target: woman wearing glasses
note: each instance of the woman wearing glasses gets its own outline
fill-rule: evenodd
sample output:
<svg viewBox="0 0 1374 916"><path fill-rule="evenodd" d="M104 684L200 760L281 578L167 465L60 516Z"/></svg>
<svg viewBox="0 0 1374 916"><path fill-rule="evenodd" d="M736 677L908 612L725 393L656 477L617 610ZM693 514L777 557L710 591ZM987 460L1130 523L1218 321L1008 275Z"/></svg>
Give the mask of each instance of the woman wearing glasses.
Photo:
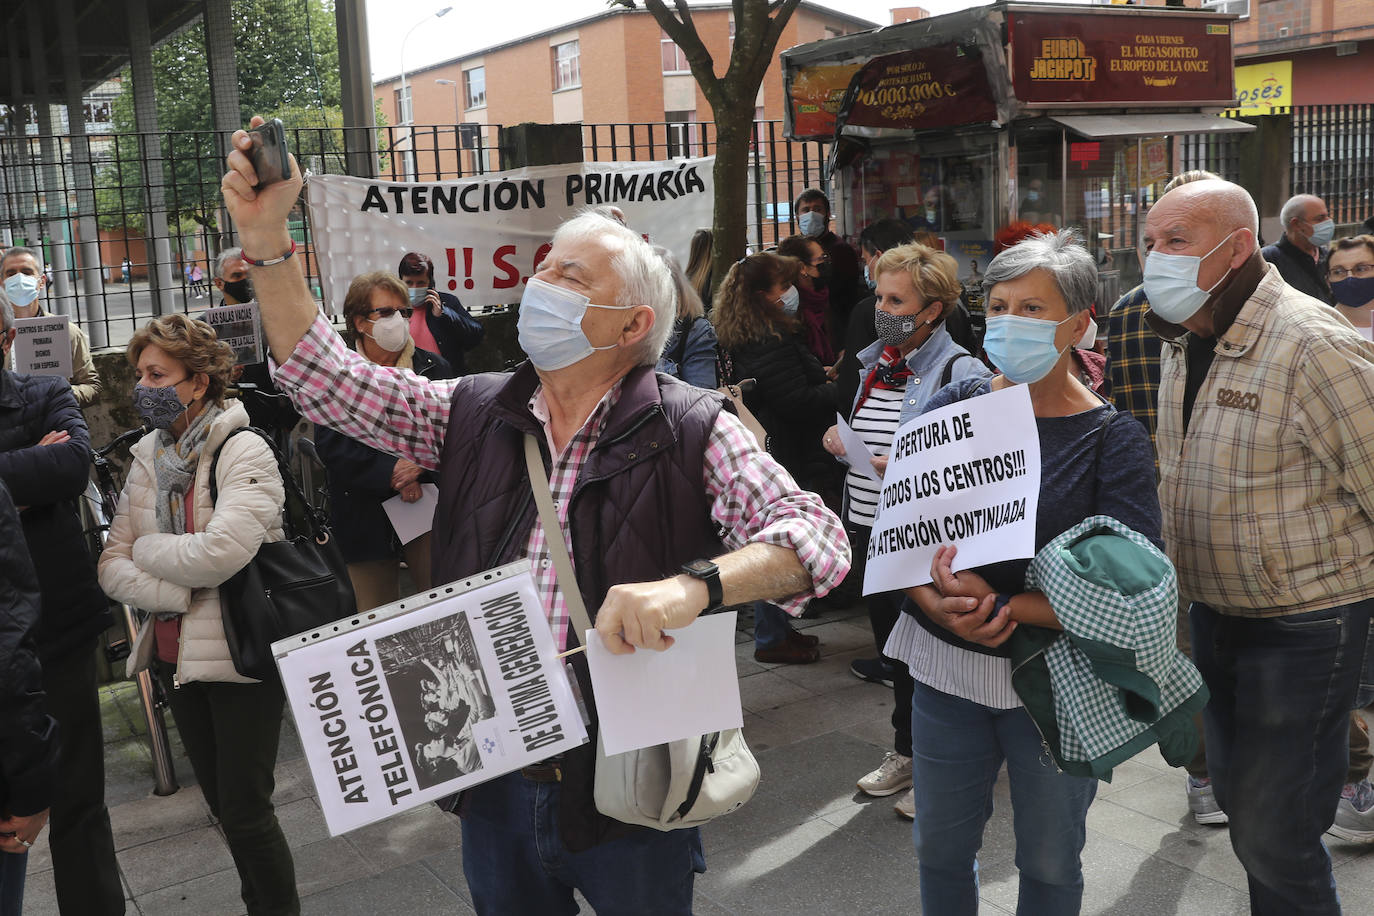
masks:
<svg viewBox="0 0 1374 916"><path fill-rule="evenodd" d="M1330 249L1327 278L1332 290L1338 311L1368 339L1374 341L1374 282L1374 235L1359 235L1334 241Z"/></svg>
<svg viewBox="0 0 1374 916"><path fill-rule="evenodd" d="M795 285L799 295L797 317L802 323L806 345L825 368L829 377L833 379L837 354L833 341L829 282L832 277L832 264L822 245L813 238L797 235L783 240L776 249L779 255L796 258L802 266Z"/></svg>
<svg viewBox="0 0 1374 916"><path fill-rule="evenodd" d="M399 574L403 557L417 592L430 587L430 535L424 535L403 545L395 536L382 503L398 495L405 502L417 502L422 496L421 484L435 482L434 475L411 462L381 452L317 424L315 430L317 450L328 471L331 521L352 580L359 612L392 602L401 597ZM379 365L404 369L435 380L455 377L450 364L437 354L417 347L410 335L409 322L412 312L406 287L391 273L375 272L354 278L344 300L345 338L361 356Z"/></svg>

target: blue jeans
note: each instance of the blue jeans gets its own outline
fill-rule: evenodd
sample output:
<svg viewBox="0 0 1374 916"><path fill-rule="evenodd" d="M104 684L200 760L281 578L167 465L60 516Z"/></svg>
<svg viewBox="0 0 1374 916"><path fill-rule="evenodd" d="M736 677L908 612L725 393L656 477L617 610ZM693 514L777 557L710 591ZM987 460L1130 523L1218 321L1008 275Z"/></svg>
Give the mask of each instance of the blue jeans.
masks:
<svg viewBox="0 0 1374 916"><path fill-rule="evenodd" d="M565 848L559 832L560 784L532 782L516 772L470 789L462 810L462 847L464 870L478 916L577 914L572 889L579 889L598 916L657 914L691 916L694 875L706 868L698 829L662 831L645 828L575 854Z"/></svg>
<svg viewBox="0 0 1374 916"><path fill-rule="evenodd" d="M27 864L27 853L15 854L0 852L0 916L21 916Z"/></svg>
<svg viewBox="0 0 1374 916"><path fill-rule="evenodd" d="M1194 602L1191 609L1194 659L1212 694L1204 712L1208 765L1217 800L1230 817L1230 838L1238 859L1246 869L1253 914L1340 914L1330 858L1320 838L1333 822L1346 776L1350 711L1374 696L1370 647L1374 598L1315 612L1261 619L1221 615L1206 605Z"/></svg>
<svg viewBox="0 0 1374 916"><path fill-rule="evenodd" d="M1086 839L1085 817L1097 789L1096 780L1059 773L1044 747L1039 731L1024 708L1000 710L946 694L916 680L912 701L913 772L916 816L913 830L919 869L922 912L946 916L972 916L978 912L978 854L986 823L993 810L993 791L1003 759L1007 762L1016 844L1016 864L1020 874L1017 913L1026 916L1055 916L1079 913L1084 885L1080 857Z"/></svg>
<svg viewBox="0 0 1374 916"><path fill-rule="evenodd" d="M788 614L776 606L764 601L754 601L753 606L755 622L755 643L756 649L770 648L783 642L792 628Z"/></svg>

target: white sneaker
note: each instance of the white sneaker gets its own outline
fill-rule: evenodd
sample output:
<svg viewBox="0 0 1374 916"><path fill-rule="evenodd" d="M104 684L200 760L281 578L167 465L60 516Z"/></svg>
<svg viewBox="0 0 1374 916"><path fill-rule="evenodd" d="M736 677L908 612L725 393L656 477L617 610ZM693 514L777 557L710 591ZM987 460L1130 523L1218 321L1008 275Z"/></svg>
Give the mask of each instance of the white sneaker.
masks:
<svg viewBox="0 0 1374 916"><path fill-rule="evenodd" d="M894 805L894 811L907 820L914 820L915 811L914 796L914 788L907 791Z"/></svg>
<svg viewBox="0 0 1374 916"><path fill-rule="evenodd" d="M1374 843L1374 786L1366 779L1358 783L1345 785L1338 806L1334 822L1326 833L1348 842L1359 843Z"/></svg>
<svg viewBox="0 0 1374 916"><path fill-rule="evenodd" d="M1210 779L1200 780L1188 775L1186 785L1187 799L1190 811L1197 824L1219 826L1228 824L1229 818L1216 801Z"/></svg>
<svg viewBox="0 0 1374 916"><path fill-rule="evenodd" d="M861 778L857 783L859 790L865 794L876 797L883 797L895 794L912 785L912 758L889 750L878 768Z"/></svg>

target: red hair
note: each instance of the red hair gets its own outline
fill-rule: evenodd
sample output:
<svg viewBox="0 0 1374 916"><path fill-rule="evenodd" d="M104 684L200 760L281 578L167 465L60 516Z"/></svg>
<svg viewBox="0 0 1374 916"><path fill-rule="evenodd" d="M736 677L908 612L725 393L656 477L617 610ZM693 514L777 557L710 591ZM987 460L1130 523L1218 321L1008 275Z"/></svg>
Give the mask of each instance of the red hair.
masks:
<svg viewBox="0 0 1374 916"><path fill-rule="evenodd" d="M994 237L994 254L997 254L1020 243L1033 234L1053 234L1057 231L1053 225L1046 223L1031 224L1025 221L1015 221L998 230Z"/></svg>

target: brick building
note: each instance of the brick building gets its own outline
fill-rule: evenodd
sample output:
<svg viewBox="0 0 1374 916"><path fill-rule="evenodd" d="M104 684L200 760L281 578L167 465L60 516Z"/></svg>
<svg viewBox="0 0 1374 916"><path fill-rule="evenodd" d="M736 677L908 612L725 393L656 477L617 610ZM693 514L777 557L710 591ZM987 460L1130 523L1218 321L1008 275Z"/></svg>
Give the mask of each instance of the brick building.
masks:
<svg viewBox="0 0 1374 916"><path fill-rule="evenodd" d="M463 146L463 172L474 170L480 157L491 168L491 152L472 148L496 143L480 126L523 123L640 123L661 125L637 133L635 159L684 155L699 139L695 122L712 121L711 110L690 72L684 56L647 11L615 8L583 19L406 73L408 105L402 103L400 74L373 83L389 124L442 125L476 125L459 129L458 144L443 141L441 133L416 129L415 147L422 162L436 159L443 170L454 167L453 146ZM803 0L788 22L778 43L778 52L789 46L878 27L875 23L837 12ZM720 73L727 64L734 30L731 2L693 4L693 20ZM782 119L784 100L780 68L775 59L765 76L757 99L756 117L761 120ZM623 148L615 158L631 158ZM597 158L612 158L609 149Z"/></svg>

